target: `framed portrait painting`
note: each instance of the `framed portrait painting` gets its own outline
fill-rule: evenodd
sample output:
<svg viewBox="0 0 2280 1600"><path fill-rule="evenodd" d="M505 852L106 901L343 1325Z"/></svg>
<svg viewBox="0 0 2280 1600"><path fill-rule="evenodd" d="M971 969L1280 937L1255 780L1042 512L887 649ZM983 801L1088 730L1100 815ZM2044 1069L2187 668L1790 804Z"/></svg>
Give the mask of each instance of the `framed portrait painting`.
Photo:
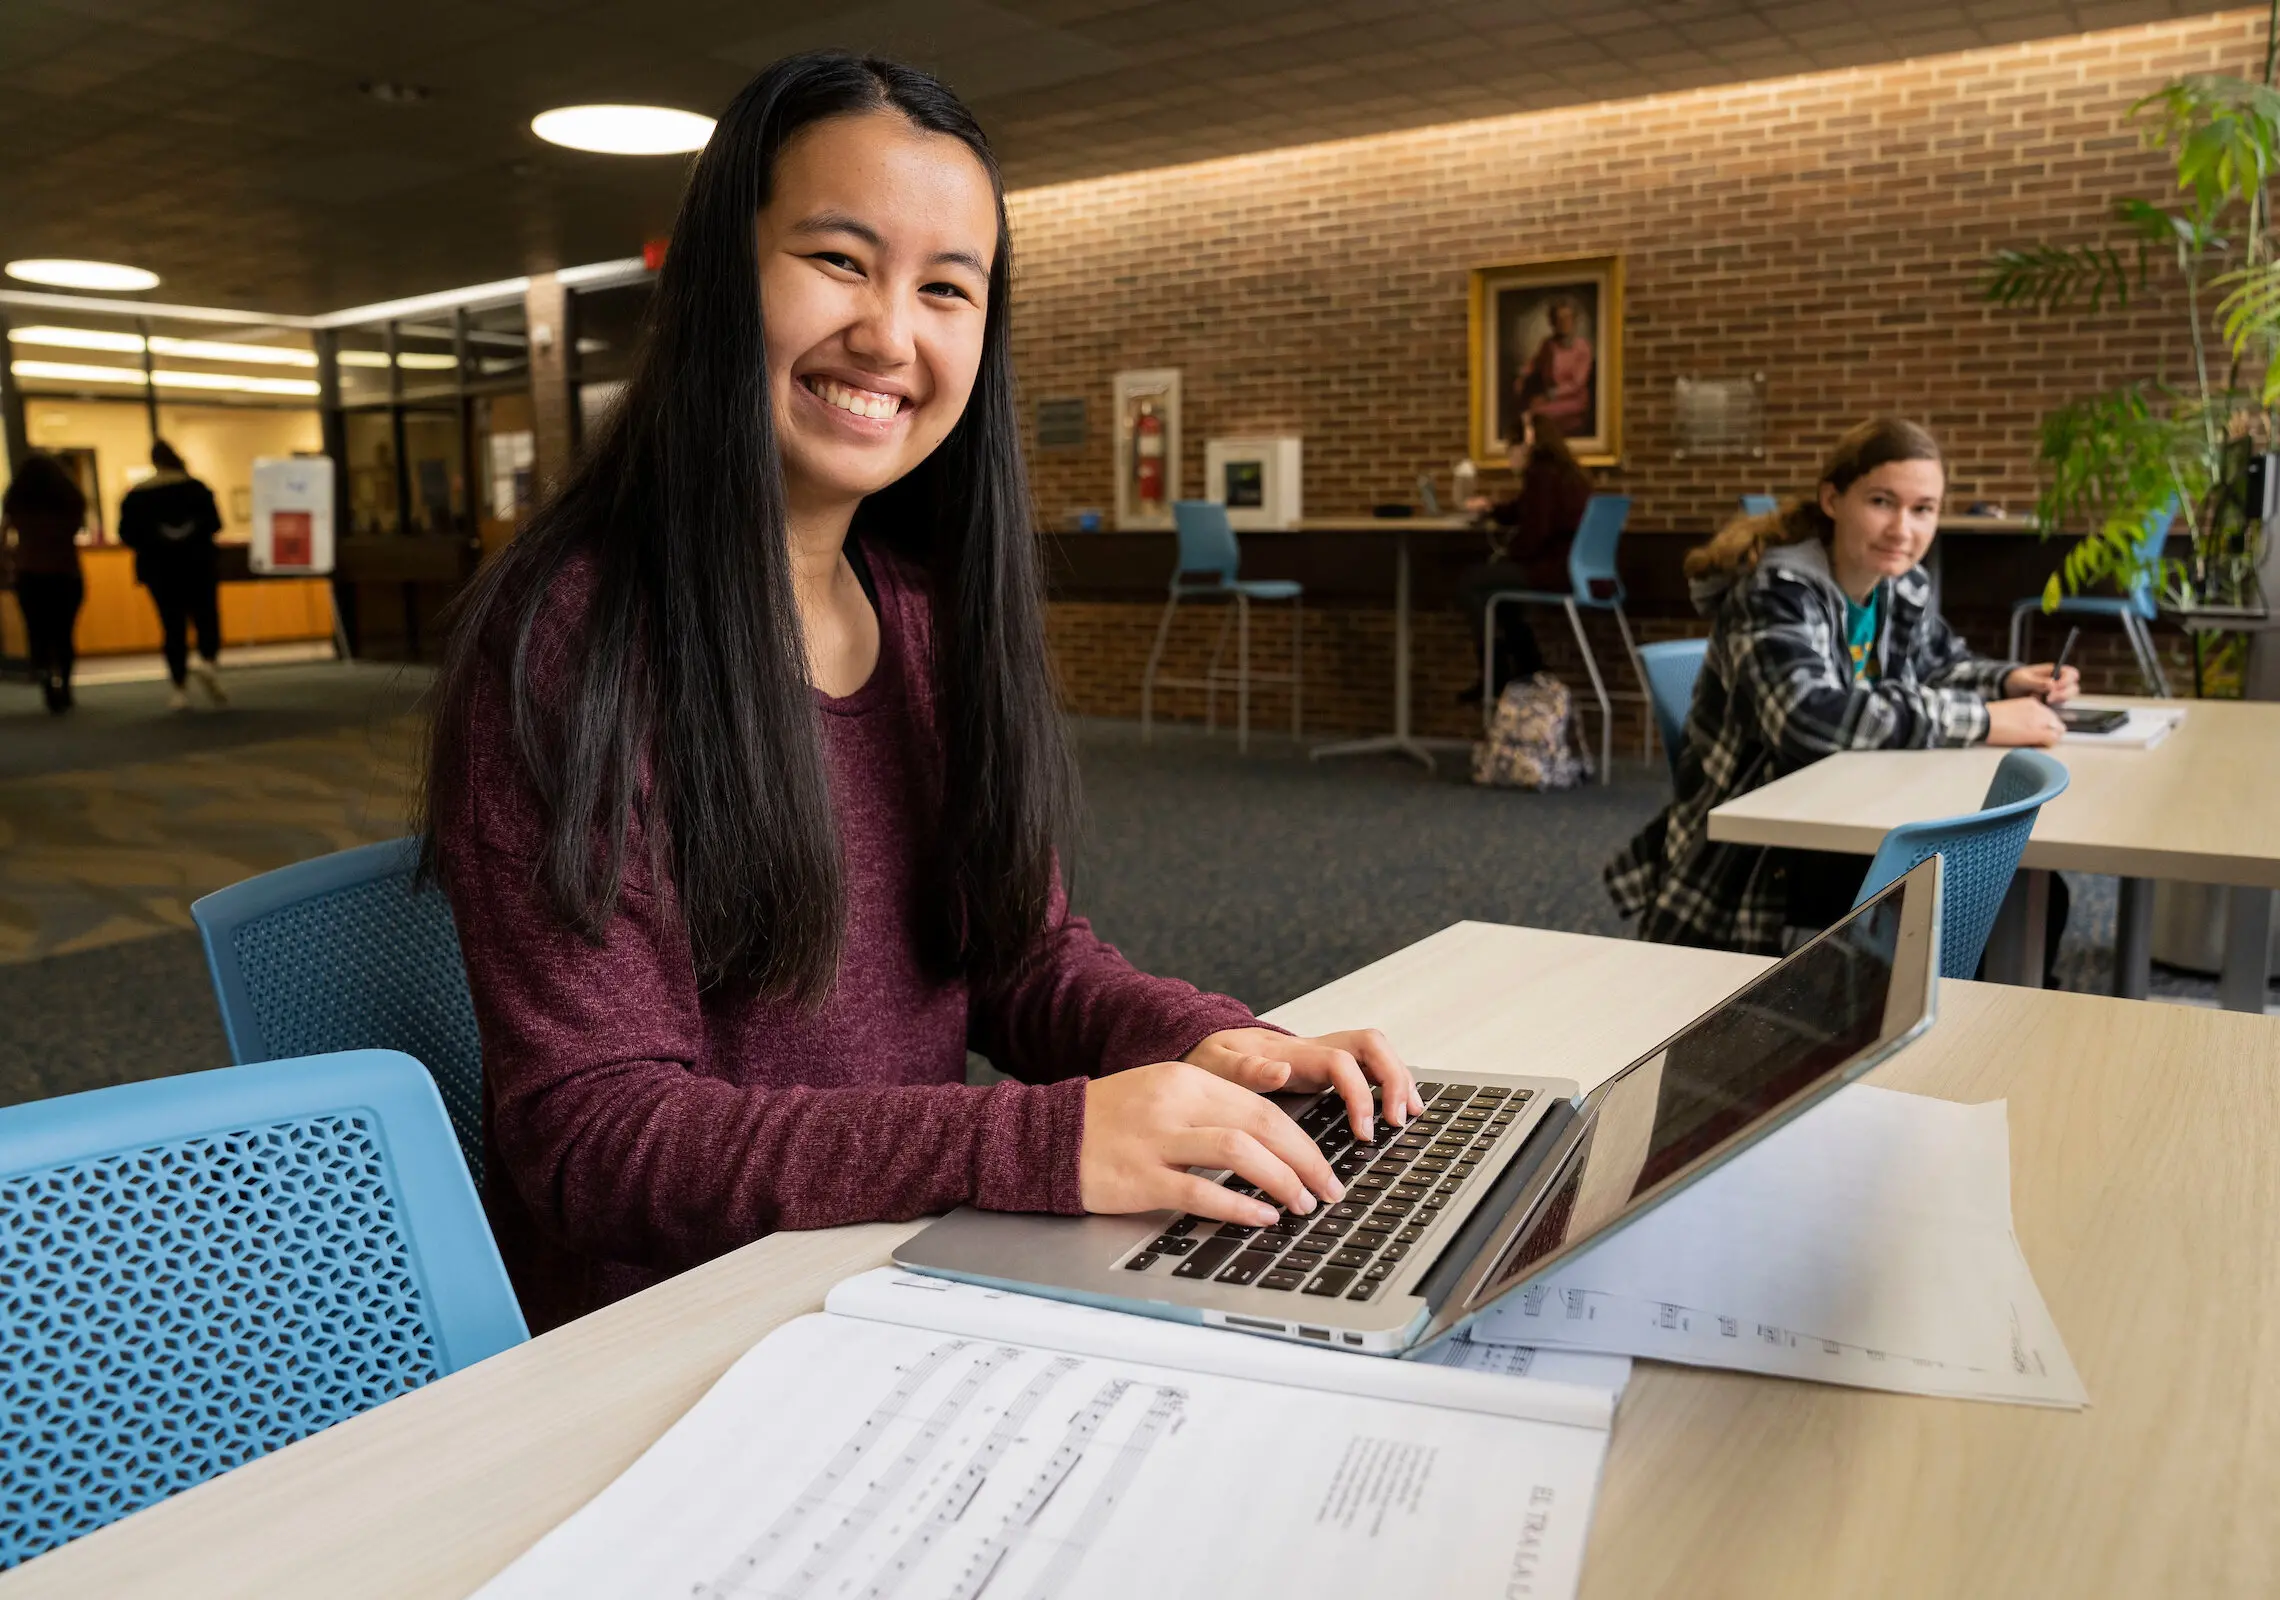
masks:
<svg viewBox="0 0 2280 1600"><path fill-rule="evenodd" d="M1471 273L1469 313L1471 456L1484 467L1503 463L1506 440L1516 436L1527 417L1556 426L1585 465L1612 465L1620 455L1623 292L1622 257L1604 256L1475 268Z"/></svg>

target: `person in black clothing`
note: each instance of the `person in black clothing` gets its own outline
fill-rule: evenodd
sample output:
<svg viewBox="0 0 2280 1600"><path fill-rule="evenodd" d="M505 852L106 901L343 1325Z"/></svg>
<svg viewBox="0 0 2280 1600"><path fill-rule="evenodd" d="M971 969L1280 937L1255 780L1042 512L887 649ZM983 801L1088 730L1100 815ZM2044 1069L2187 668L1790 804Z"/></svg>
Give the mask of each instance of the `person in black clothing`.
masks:
<svg viewBox="0 0 2280 1600"><path fill-rule="evenodd" d="M0 502L0 538L7 542L14 587L25 622L29 659L51 713L60 714L72 706L73 633L85 592L75 540L85 520L86 498L65 468L53 456L34 452L22 462Z"/></svg>
<svg viewBox="0 0 2280 1600"><path fill-rule="evenodd" d="M1545 417L1524 414L1508 442L1508 458L1520 485L1515 495L1498 503L1476 495L1465 507L1489 534L1489 561L1468 571L1460 583L1460 601L1468 617L1477 655L1481 648L1490 594L1513 590L1564 592L1569 588L1568 554L1594 490L1589 475L1575 458L1557 425ZM1544 660L1534 633L1518 603L1498 607L1494 681L1497 692L1509 681L1528 678L1544 668ZM1461 703L1479 703L1483 687L1476 679L1458 695Z"/></svg>
<svg viewBox="0 0 2280 1600"><path fill-rule="evenodd" d="M189 707L186 685L192 669L213 706L227 704L216 670L220 641L217 570L214 539L222 524L211 489L186 472L182 457L163 439L152 446L151 459L157 473L127 494L121 507L120 539L135 552L135 576L151 593L162 623L165 657L173 686L171 706L178 710ZM198 661L189 659L188 634L194 623L197 635Z"/></svg>

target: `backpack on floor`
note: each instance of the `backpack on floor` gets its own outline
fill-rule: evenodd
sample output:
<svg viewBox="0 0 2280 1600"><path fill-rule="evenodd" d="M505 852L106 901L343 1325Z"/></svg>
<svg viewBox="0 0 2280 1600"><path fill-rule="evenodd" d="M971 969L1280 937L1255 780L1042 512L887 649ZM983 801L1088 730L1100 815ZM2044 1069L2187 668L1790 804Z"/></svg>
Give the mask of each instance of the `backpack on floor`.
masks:
<svg viewBox="0 0 2280 1600"><path fill-rule="evenodd" d="M1571 699L1567 687L1550 672L1538 672L1531 677L1512 681L1502 690L1486 739L1473 745L1472 779L1476 785L1544 790L1574 788L1590 776L1590 763L1575 750Z"/></svg>

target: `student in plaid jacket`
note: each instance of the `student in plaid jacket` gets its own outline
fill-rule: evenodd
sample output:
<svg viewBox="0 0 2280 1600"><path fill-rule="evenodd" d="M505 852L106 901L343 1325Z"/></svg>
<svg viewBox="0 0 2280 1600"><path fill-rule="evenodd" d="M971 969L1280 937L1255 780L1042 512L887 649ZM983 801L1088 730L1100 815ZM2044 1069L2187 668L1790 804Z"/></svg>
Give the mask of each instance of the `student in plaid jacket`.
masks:
<svg viewBox="0 0 2280 1600"><path fill-rule="evenodd" d="M1867 858L1716 843L1707 838L1707 814L1727 800L1837 751L1971 745L2052 745L2064 730L2053 708L2076 692L2077 672L1977 657L1929 606L1930 580L1920 564L1934 536L1945 484L1939 446L1923 428L1898 418L1861 423L1836 442L1813 498L1731 524L1686 559L1692 597L1714 626L1689 716L1672 801L1608 865L1603 876L1620 912L1639 917L1641 938L1779 955L1786 926L1822 927L1844 914L1865 875Z"/></svg>

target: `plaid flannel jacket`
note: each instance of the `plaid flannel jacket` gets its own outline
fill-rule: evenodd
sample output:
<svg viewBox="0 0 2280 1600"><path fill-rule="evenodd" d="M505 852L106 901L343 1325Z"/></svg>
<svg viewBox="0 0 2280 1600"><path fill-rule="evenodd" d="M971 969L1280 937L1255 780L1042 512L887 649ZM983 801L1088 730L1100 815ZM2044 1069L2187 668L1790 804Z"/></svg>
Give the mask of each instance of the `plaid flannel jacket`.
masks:
<svg viewBox="0 0 2280 1600"><path fill-rule="evenodd" d="M1713 631L1687 722L1673 801L1608 863L1602 876L1620 913L1638 918L1642 939L1780 954L1788 893L1776 851L1710 841L1707 814L1723 802L1833 753L1846 750L1970 745L1985 739L1989 724L1986 703L2017 663L1975 657L1941 617L1927 612L1931 583L1921 566L1883 584L1876 674L1855 683L1846 640L1845 598L1830 571L1824 546L1814 541L1768 549L1754 571L1697 581L1696 607L1713 618Z"/></svg>

